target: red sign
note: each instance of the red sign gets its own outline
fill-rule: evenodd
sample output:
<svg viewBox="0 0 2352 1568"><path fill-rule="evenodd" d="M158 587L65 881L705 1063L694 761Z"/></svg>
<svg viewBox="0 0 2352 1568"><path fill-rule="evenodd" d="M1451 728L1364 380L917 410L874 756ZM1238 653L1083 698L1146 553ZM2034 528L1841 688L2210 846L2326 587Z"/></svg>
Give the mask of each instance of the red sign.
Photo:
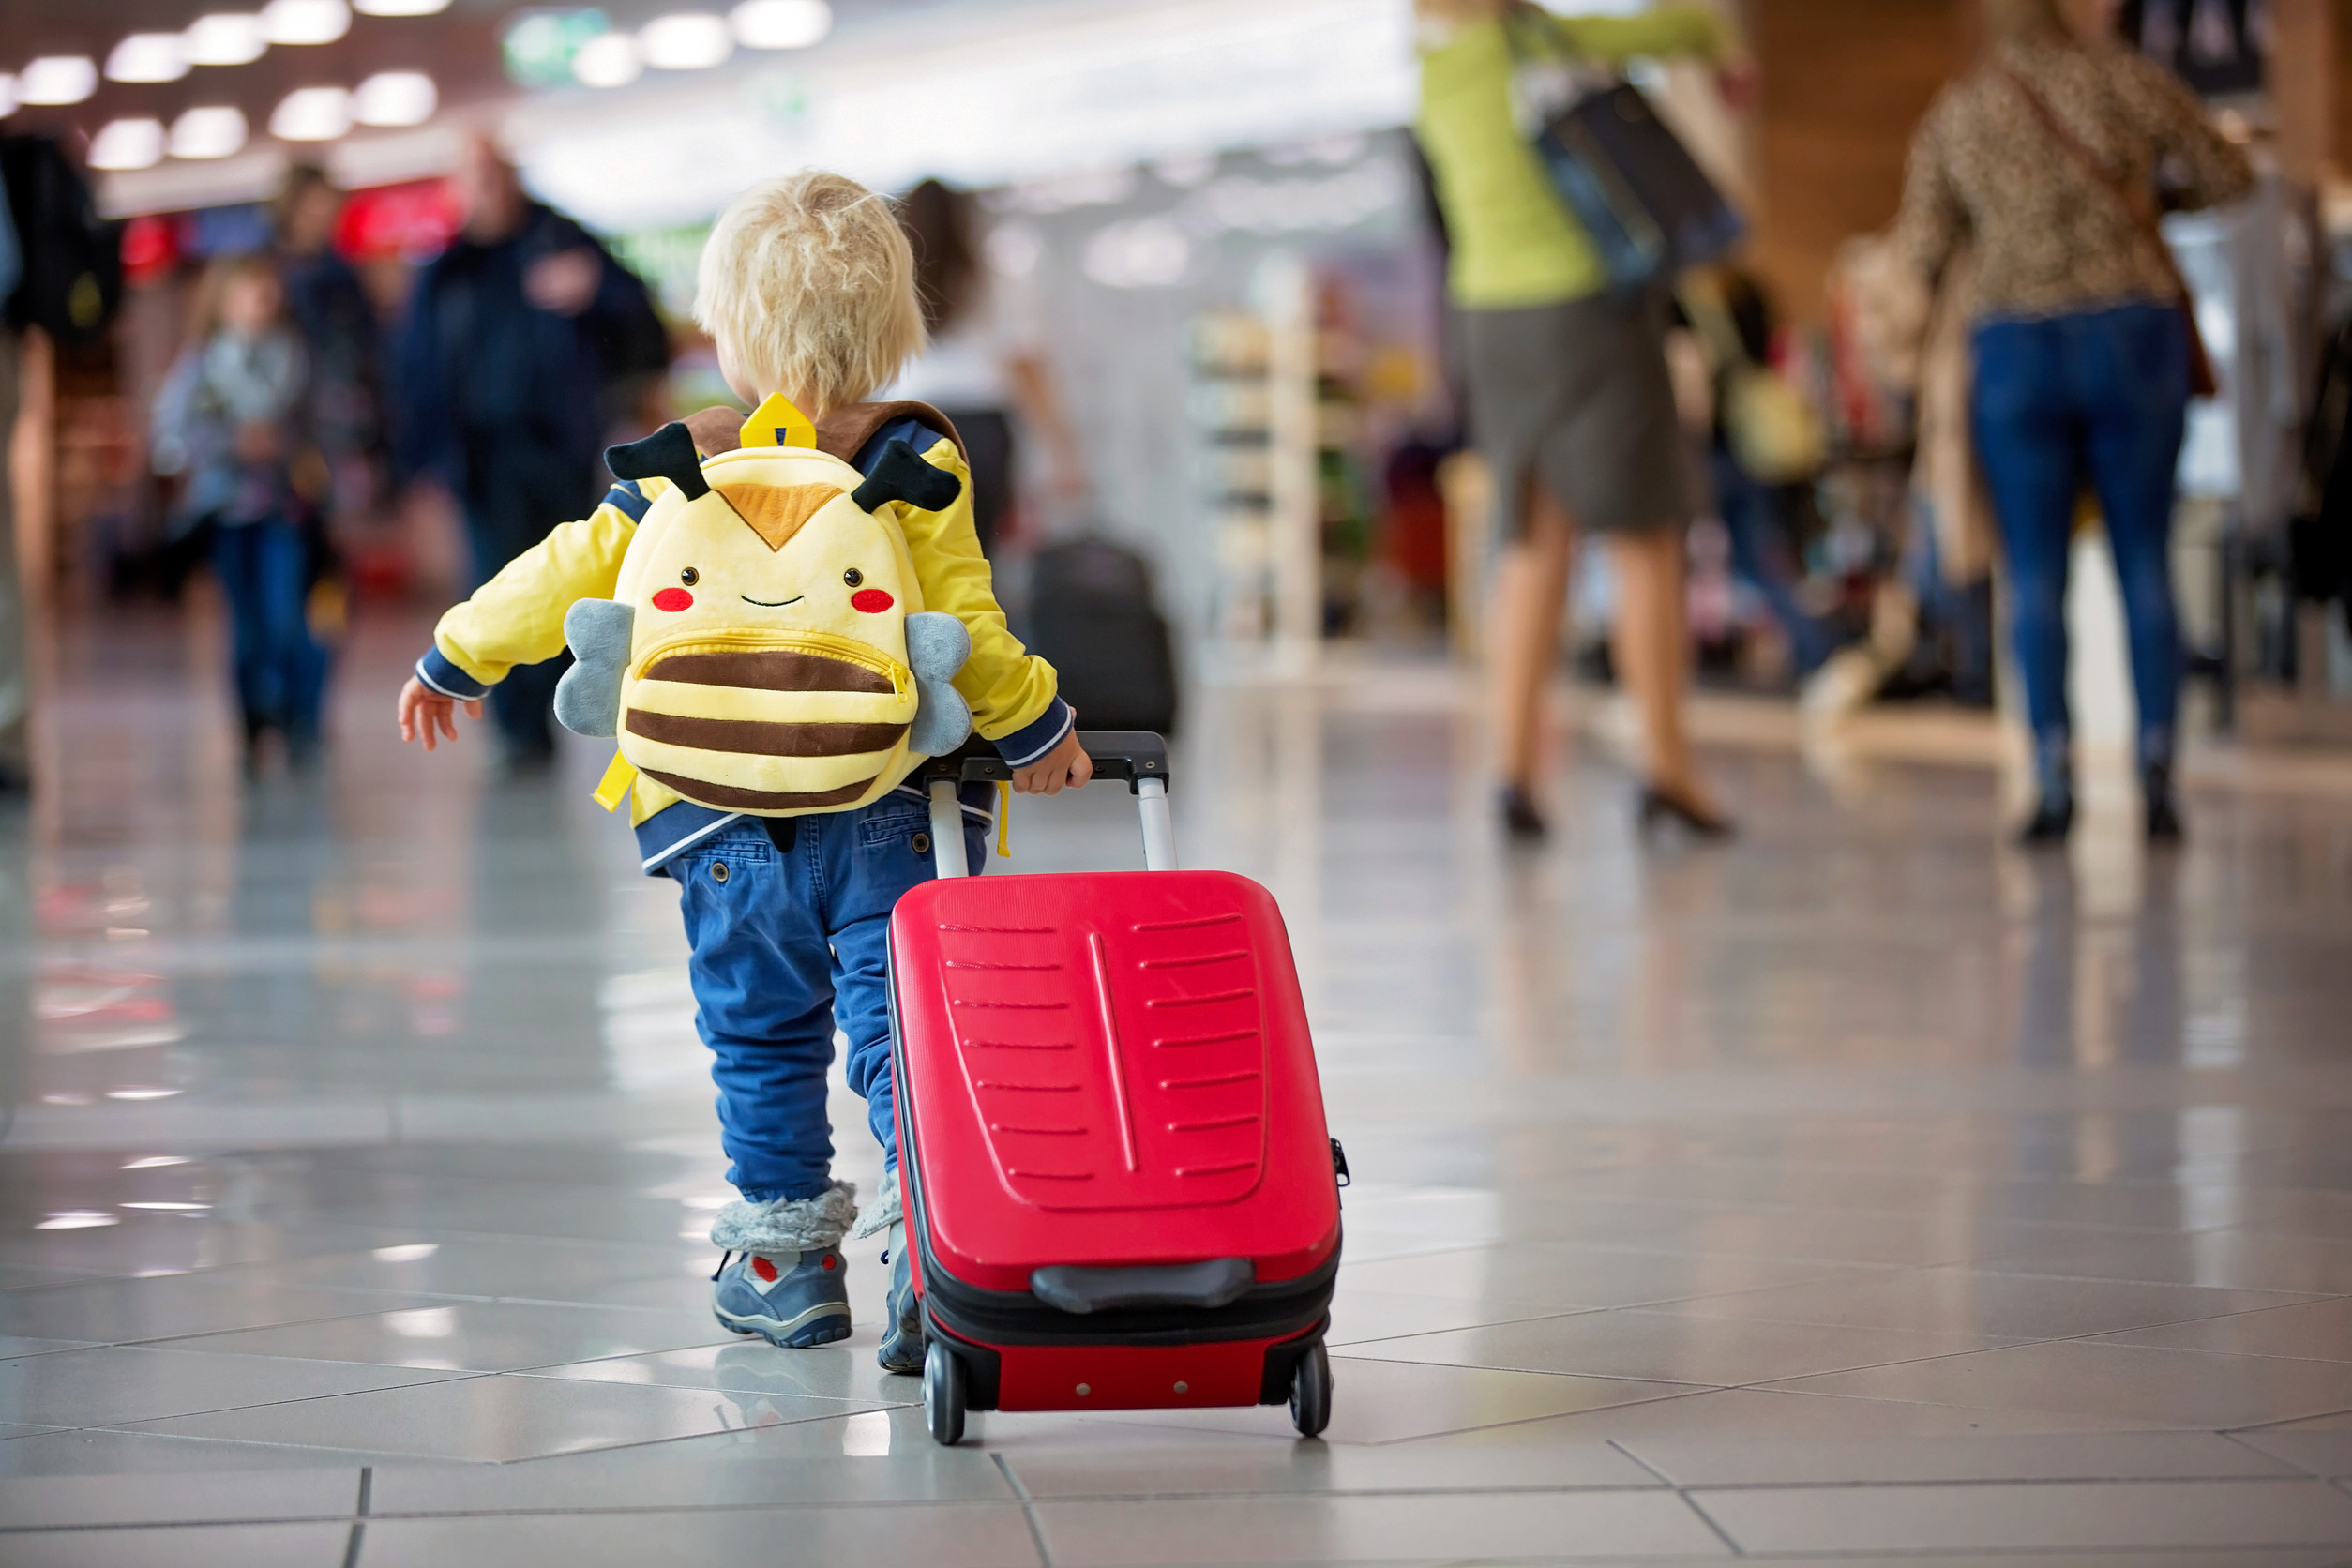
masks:
<svg viewBox="0 0 2352 1568"><path fill-rule="evenodd" d="M429 179L354 191L340 211L336 233L336 248L347 260L357 263L395 258L415 262L430 259L445 248L460 227L460 213L444 180Z"/></svg>

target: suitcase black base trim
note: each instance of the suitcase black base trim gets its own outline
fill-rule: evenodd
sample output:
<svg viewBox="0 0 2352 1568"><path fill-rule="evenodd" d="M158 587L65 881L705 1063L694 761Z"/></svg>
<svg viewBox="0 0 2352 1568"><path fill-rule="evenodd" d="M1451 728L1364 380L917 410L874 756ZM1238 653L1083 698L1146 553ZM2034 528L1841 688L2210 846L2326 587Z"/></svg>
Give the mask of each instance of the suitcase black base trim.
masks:
<svg viewBox="0 0 2352 1568"><path fill-rule="evenodd" d="M1295 1279L1255 1287L1235 1302L1222 1308L1164 1307L1113 1309L1078 1316L1051 1306L1029 1291L1011 1292L982 1289L955 1278L936 1259L918 1224L920 1198L916 1216L911 1216L909 1233L917 1243L927 1308L958 1336L1001 1345L1053 1345L1115 1343L1143 1346L1175 1346L1240 1339L1280 1338L1305 1331L1328 1315L1339 1258L1337 1245L1319 1267Z"/></svg>
<svg viewBox="0 0 2352 1568"><path fill-rule="evenodd" d="M965 1376L965 1409L988 1411L998 1409L1002 1378L1002 1355L995 1347L972 1341L943 1328L926 1304L925 1320L926 1332L946 1346L963 1365ZM1289 1403L1299 1363L1322 1342L1329 1324L1325 1315L1298 1335L1270 1346L1265 1353L1258 1404L1280 1406Z"/></svg>

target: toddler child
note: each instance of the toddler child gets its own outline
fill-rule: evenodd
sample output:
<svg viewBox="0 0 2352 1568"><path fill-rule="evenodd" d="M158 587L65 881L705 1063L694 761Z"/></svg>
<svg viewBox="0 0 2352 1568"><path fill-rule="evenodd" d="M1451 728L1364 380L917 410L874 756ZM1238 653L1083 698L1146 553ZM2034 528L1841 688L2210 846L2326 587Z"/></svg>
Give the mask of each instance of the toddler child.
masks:
<svg viewBox="0 0 2352 1568"><path fill-rule="evenodd" d="M317 749L327 655L310 630L308 610L313 573L312 531L304 525L309 505L295 487L296 464L308 458L304 430L309 379L304 351L285 314L282 288L274 264L263 255L240 255L214 261L198 285L188 348L168 375L155 404L153 453L158 472L187 476L176 515L182 527L211 526L213 566L232 615L234 680L249 773L266 730L281 733L292 762L306 762Z"/></svg>
<svg viewBox="0 0 2352 1568"><path fill-rule="evenodd" d="M825 1087L837 1023L848 1041L847 1076L885 1153L885 1191L856 1234L887 1230L891 1274L880 1363L889 1371L919 1371L924 1350L899 1220L885 967L887 916L901 893L934 875L925 796L910 783L861 808L776 819L692 804L641 773L634 784L632 815L645 870L678 882L701 1035L713 1051L722 1140L740 1198L718 1213L711 1240L727 1253L715 1278L714 1308L722 1324L786 1347L827 1344L852 1332L840 1242L857 1217L852 1188L833 1179ZM967 462L945 418L920 404L866 404L923 345L911 249L887 202L845 177L810 171L754 188L721 215L701 258L695 309L730 386L752 407L778 393L816 421L820 445L869 474L897 440L958 480L957 499L933 512L902 505L901 522L926 609L956 614L971 635L971 657L955 681L981 734L1013 765L1015 790L1051 794L1092 776L1052 669L1009 633L973 529ZM665 480L618 482L590 518L560 526L445 617L398 701L402 739L455 738L454 706L479 717L481 697L512 668L560 655L565 611L576 599L611 596L632 532ZM704 456L738 445L732 414L710 410L686 422ZM970 864L981 865L991 818L980 785L963 811Z"/></svg>

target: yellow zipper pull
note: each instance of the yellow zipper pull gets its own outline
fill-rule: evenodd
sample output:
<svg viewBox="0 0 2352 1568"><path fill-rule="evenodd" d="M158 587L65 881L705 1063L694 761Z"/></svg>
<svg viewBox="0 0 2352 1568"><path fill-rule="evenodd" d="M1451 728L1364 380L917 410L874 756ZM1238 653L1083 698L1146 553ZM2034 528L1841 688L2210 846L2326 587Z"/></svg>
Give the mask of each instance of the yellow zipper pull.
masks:
<svg viewBox="0 0 2352 1568"><path fill-rule="evenodd" d="M617 810L626 796L638 774L637 768L616 750L592 797L609 812Z"/></svg>
<svg viewBox="0 0 2352 1568"><path fill-rule="evenodd" d="M1000 857L1010 858L1009 842L1009 814L1012 793L1010 782L1001 781L997 785L999 796L997 853Z"/></svg>

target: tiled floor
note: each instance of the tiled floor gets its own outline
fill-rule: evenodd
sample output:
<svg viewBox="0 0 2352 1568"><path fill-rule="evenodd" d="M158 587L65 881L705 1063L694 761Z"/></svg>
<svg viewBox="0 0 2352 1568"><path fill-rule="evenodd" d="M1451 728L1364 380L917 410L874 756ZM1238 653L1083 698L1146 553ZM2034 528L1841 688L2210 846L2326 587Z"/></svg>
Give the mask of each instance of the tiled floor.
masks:
<svg viewBox="0 0 2352 1568"><path fill-rule="evenodd" d="M2005 850L1983 743L1797 752L1771 714L1734 715L1708 761L1749 830L1728 849L1630 842L1626 775L1595 747L1564 776L1556 847L1506 855L1489 833L1466 705L1428 671L1204 694L1180 760L1179 823L1188 860L1257 875L1282 898L1309 991L1332 1115L1357 1173L1334 1330L1338 1398L1326 1441L1299 1443L1273 1410L979 1418L966 1446L942 1452L922 1431L914 1385L872 1364L882 1274L871 1244L851 1253L861 1330L847 1348L783 1353L719 1333L705 1311L708 1214L726 1197L669 884L635 876L626 834L584 797L600 758L583 744L553 784L488 781L476 735L434 760L397 752L382 723L412 624L366 627L342 670L341 743L323 780L236 782L204 620L78 628L57 654L53 791L0 824L0 1564L766 1563L1001 1565L1689 1561L2310 1565L2352 1560L2352 769L2326 759L2201 761L2187 850L2148 856L2104 785L2070 854ZM1128 863L1136 852L1123 793L1016 808L1013 871ZM871 1187L880 1167L843 1093L844 1172Z"/></svg>

